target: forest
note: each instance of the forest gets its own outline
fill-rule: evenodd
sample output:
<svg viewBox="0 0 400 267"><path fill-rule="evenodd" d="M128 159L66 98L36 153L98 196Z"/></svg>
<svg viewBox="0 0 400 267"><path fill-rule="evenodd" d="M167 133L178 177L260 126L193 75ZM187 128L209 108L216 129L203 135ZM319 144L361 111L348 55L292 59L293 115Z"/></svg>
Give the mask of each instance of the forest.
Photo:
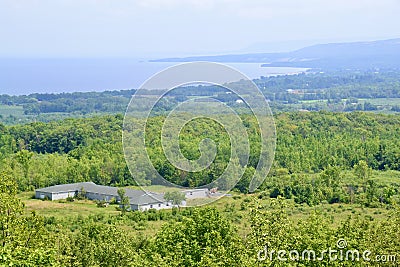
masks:
<svg viewBox="0 0 400 267"><path fill-rule="evenodd" d="M266 180L254 194L246 191L256 164L255 158L259 152L254 118L243 114L242 119L247 128L251 145L249 165L237 167L245 169L244 175L232 192L232 197L204 207L141 212L120 213L115 206L85 215L80 209L97 205L84 200L67 203L51 203L31 199L33 189L57 184L92 181L98 184L120 186L136 186L136 178L146 180L146 172L134 173L134 180L125 163L121 140L123 115L108 115L6 126L0 124L0 217L1 264L20 266L268 266L287 266L287 262L271 256L261 261L257 254L267 246L272 250L313 249L337 248L335 243L340 239L345 239L348 249L371 250L370 264L378 265L378 256L382 254L395 258L399 250L400 158L400 116L359 112L339 113L321 111L317 112L285 112L275 115L277 134L277 144L274 163ZM230 156L229 141L223 128L204 119L195 120L185 126L180 137L180 145L184 155L189 158L199 157L198 142L204 138L211 138L218 144L216 159L209 168L199 173L183 173L170 164L160 152L159 125L166 119L161 114L147 119L148 154L158 172L169 180L184 186L199 186L214 180L223 171ZM333 260L327 258L320 260L290 259L296 266L365 266L365 258L358 261ZM58 216L56 210L49 214L43 213L51 205L65 205L65 214ZM67 216L70 207L75 207L78 211ZM393 261L386 264L397 265Z"/></svg>
<svg viewBox="0 0 400 267"><path fill-rule="evenodd" d="M2 169L11 173L16 180L20 191L69 182L93 181L97 184L126 186L135 184L127 168L122 151L121 139L123 115L108 115L83 119L68 119L46 123L39 122L22 125L0 126L0 156ZM275 116L277 132L277 144L274 163L270 172L270 176L279 175L293 179L315 179L315 175L325 172L350 171L360 166L371 171L400 171L399 128L400 121L399 116L357 112L347 113L313 112L298 112L296 113L282 113ZM209 183L223 171L230 156L230 145L228 136L220 126L205 119L196 120L185 126L184 133L180 137L180 145L184 155L188 158L195 158L199 156L198 143L205 138L214 139L218 145L217 156L210 168L203 173L181 173L169 163L162 152L159 132L165 116L155 116L148 119L147 126L148 153L159 173L164 177L184 186L198 186ZM255 118L243 114L243 120L247 127L251 146L249 163L245 172L251 173L257 165L256 159L259 152ZM246 183L246 173L242 182Z"/></svg>

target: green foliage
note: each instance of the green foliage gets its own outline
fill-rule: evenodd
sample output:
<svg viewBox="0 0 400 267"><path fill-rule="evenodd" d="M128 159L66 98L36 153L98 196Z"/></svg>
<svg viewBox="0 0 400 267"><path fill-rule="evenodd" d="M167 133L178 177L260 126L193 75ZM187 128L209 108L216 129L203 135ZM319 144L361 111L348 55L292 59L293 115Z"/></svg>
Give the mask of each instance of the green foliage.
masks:
<svg viewBox="0 0 400 267"><path fill-rule="evenodd" d="M120 207L122 214L126 214L124 213L130 209L130 207L129 199L126 195L125 189L121 188L120 187L117 191L120 201Z"/></svg>
<svg viewBox="0 0 400 267"><path fill-rule="evenodd" d="M359 180L362 181L364 187L364 189L366 185L366 181L371 177L372 171L372 170L364 160L361 160L353 167L354 173Z"/></svg>
<svg viewBox="0 0 400 267"><path fill-rule="evenodd" d="M336 228L331 227L327 218L320 214L315 213L307 218L296 223L290 220L287 214L287 203L282 201L282 199L277 199L266 205L256 201L253 204L250 213L252 233L247 237L249 256L252 259L255 266L288 266L292 264L296 266L364 266L370 263L373 265L380 263L375 262L375 256L379 254L394 255L398 257L396 249L400 245L398 237L399 233L395 230L399 225L399 210L394 211L387 221L376 222L350 217L342 223ZM335 261L331 260L327 252L322 258L322 251L330 249L340 251L337 245L340 239L344 239L347 245L342 249L345 254L349 250L358 250L360 253L360 260L340 260L340 254L336 254L337 260ZM318 259L312 260L308 259L308 252L303 260L302 256L302 252L311 250L315 252ZM371 251L370 258L371 262L364 261L361 255L365 250ZM281 250L286 252L285 261L280 260L276 254ZM301 255L297 259L294 253L291 259L289 252L295 250Z"/></svg>
<svg viewBox="0 0 400 267"><path fill-rule="evenodd" d="M11 243L11 245L15 234L18 227L20 218L23 211L23 204L16 196L16 185L12 178L1 172L0 177L0 244L4 247Z"/></svg>
<svg viewBox="0 0 400 267"><path fill-rule="evenodd" d="M400 170L399 149L400 145L398 127L400 123L398 116L360 113L283 113L276 116L277 132L277 145L274 164L269 175L261 187L271 197L282 196L300 203L315 205L324 201L331 203L360 203L366 206L372 200L374 206L391 205L398 202L397 197L399 193L396 179L390 182L378 181L367 193L368 181L372 179L371 170L380 171ZM121 136L122 116L105 116L86 119L70 119L58 122L32 124L0 127L0 141L8 144L1 147L0 167L17 182L18 190L23 191L57 184L92 181L98 184L123 186L136 184L125 162L122 151ZM186 186L200 186L215 180L225 169L230 157L230 141L223 129L217 124L213 124L206 120L195 120L185 126L180 136L181 147L187 157L195 159L198 155L198 144L204 138L212 138L217 144L217 157L209 167L197 173L179 171L169 163L162 151L158 132L165 117L157 116L149 119L147 128L148 153L156 169L162 176L175 183ZM256 128L256 122L252 116L243 115L242 118L247 129L250 142L250 162L246 165L237 158L232 159L234 170L228 177L233 177L244 169L244 174L235 188L245 194L256 167L259 150L259 138ZM137 169L131 165L132 173L144 184L149 184L153 174L150 169ZM233 181L225 180L217 184L220 189L230 186ZM141 162L146 155L139 155L133 148L131 155ZM342 171L353 170L349 178L344 177Z"/></svg>
<svg viewBox="0 0 400 267"><path fill-rule="evenodd" d="M157 235L151 248L151 253L148 253L149 257L153 259L152 253L157 253L168 266L213 266L217 265L221 266L243 266L243 260L240 252L243 248L239 238L234 230L227 220L223 218L215 209L206 208L204 209L195 209L191 215L183 218L181 222L172 222L165 225Z"/></svg>
<svg viewBox="0 0 400 267"><path fill-rule="evenodd" d="M43 187L56 184L89 181L106 185L136 185L127 167L122 153L121 134L122 120L118 115L86 119L72 119L45 124L37 123L2 128L1 139L7 140L9 147L5 146L0 165L4 168L11 168L10 173L18 181L19 190L26 190L32 187ZM276 177L287 177L285 173L279 174L280 169L289 173L319 173L330 166L336 166L342 169L356 169L360 161L365 161L373 170L400 170L400 163L397 150L400 146L397 126L400 122L397 116L392 116L358 113L283 113L276 116L278 140L274 164L271 173L277 173ZM164 117L154 117L149 120L147 138L149 156L158 172L172 182L186 186L199 186L215 180L223 172L230 157L230 143L223 130L205 121L197 121L187 125L181 137L181 144L186 156L194 159L198 154L198 142L203 138L211 138L218 143L218 154L210 167L198 173L182 172L172 166L163 155L157 133ZM243 120L247 124L251 150L250 159L243 176L237 187L240 191L245 192L250 179L257 165L258 151L258 139L253 117L244 116ZM146 169L135 172L135 165L132 169L136 179L144 180L151 178L151 171ZM244 167L241 162L234 159L237 170ZM132 150L132 155L140 161L146 155L137 155ZM11 144L17 144L23 149L19 151ZM222 184L220 188L228 185Z"/></svg>
<svg viewBox="0 0 400 267"><path fill-rule="evenodd" d="M97 200L96 203L97 207L102 208L107 207L108 203L104 200Z"/></svg>
<svg viewBox="0 0 400 267"><path fill-rule="evenodd" d="M20 165L21 163L21 165L23 169L24 177L26 180L30 180L28 178L30 165L30 161L33 155L33 153L26 150L21 150L15 154L15 158Z"/></svg>
<svg viewBox="0 0 400 267"><path fill-rule="evenodd" d="M164 195L164 199L172 203L172 205L176 206L180 206L182 203L186 198L184 193L177 191L174 191L170 192L166 192Z"/></svg>
<svg viewBox="0 0 400 267"><path fill-rule="evenodd" d="M140 243L138 244L135 239L128 237L125 233L114 226L110 226L91 223L83 224L77 233L66 236L66 239L63 239L60 251L64 257L63 261L60 265L67 266L138 266L139 263L137 251L140 247Z"/></svg>
<svg viewBox="0 0 400 267"><path fill-rule="evenodd" d="M76 193L77 194L73 197L78 200L82 200L86 199L86 192L84 188L83 187Z"/></svg>
<svg viewBox="0 0 400 267"><path fill-rule="evenodd" d="M16 198L16 184L8 177L3 175L0 184L1 221L4 230L4 222L8 222L9 228L5 245L0 248L0 264L6 266L186 266L286 266L290 264L298 266L365 266L365 261L330 261L327 254L324 259L313 261L306 259L280 261L276 255L277 250L296 251L313 250L317 253L329 248L337 249L337 241L342 238L348 243L346 248L360 251L371 250L371 260L377 255L392 255L399 257L398 252L400 248L400 235L398 229L400 225L400 212L397 208L391 210L390 215L384 220L375 221L372 217L349 217L336 225L332 225L330 219L318 211L294 221L287 214L293 210L293 203L281 198L270 200L263 197L262 201L250 196L243 199L242 203L247 204L243 214L250 224L250 228L246 236L239 236L237 230L230 222L237 212L235 203L224 205L223 213L209 207L168 210L151 210L143 212L138 211L126 213L126 216L97 214L86 217L78 216L64 223L54 217L42 218L34 214L27 216L23 215L23 206L21 201ZM150 227L148 223L161 220L166 221L153 237L145 237L138 232ZM270 251L275 250L275 256L270 259L269 253L265 259L259 260L259 255L263 256L265 246ZM320 176L335 174L335 170L328 169ZM347 206L342 206L339 210L344 211ZM372 266L378 262L371 261Z"/></svg>
<svg viewBox="0 0 400 267"><path fill-rule="evenodd" d="M0 264L11 266L41 266L50 265L55 262L55 253L54 249L45 246L49 237L44 227L44 222L43 218L33 213L29 216L22 215L24 206L21 200L16 197L17 188L15 183L12 178L3 173L0 173L0 260Z"/></svg>

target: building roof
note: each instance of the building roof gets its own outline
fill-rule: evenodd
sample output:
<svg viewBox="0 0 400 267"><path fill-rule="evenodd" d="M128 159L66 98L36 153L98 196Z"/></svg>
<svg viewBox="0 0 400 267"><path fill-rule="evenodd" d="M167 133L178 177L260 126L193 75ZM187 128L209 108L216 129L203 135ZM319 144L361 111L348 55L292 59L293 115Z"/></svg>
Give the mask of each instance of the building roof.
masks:
<svg viewBox="0 0 400 267"><path fill-rule="evenodd" d="M70 192L81 191L82 187L87 193L93 193L118 197L118 188L108 186L98 185L92 182L80 182L82 183L67 184L57 185L39 189L35 190L38 192L51 193L61 193ZM140 190L136 190L127 188L125 191L126 195L129 199L131 204L138 205L142 205L166 202L163 196L165 195L151 192L147 192Z"/></svg>
<svg viewBox="0 0 400 267"><path fill-rule="evenodd" d="M166 202L166 201L163 194L159 194L146 192L142 193L143 194L136 198L130 198L130 204L137 205L144 205L149 204L162 203Z"/></svg>
<svg viewBox="0 0 400 267"><path fill-rule="evenodd" d="M143 190L135 190L127 188L126 190L125 188L126 195L130 200L130 204L141 205L156 203L165 202L164 196L163 198L164 194L142 191Z"/></svg>
<svg viewBox="0 0 400 267"><path fill-rule="evenodd" d="M65 192L78 191L82 189L80 188L84 188L86 192L88 188L94 188L94 186L98 186L92 182L81 182L83 183L65 184L57 185L43 188L37 189L35 190L39 192L52 193L61 193Z"/></svg>
<svg viewBox="0 0 400 267"><path fill-rule="evenodd" d="M99 185L97 185L93 183L86 184L88 185L83 186L83 188L86 192L93 193L101 194L105 195L109 195L117 197L118 195L118 189L120 188L114 187Z"/></svg>
<svg viewBox="0 0 400 267"><path fill-rule="evenodd" d="M180 192L187 192L202 191L208 191L208 188L195 188L191 189L186 189Z"/></svg>

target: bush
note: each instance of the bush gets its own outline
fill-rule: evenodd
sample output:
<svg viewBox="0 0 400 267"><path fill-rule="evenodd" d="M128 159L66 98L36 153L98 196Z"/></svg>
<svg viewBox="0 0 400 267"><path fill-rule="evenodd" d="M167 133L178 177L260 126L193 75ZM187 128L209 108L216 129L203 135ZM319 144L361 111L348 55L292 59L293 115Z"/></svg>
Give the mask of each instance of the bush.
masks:
<svg viewBox="0 0 400 267"><path fill-rule="evenodd" d="M117 199L113 197L112 199L111 197L111 200L109 202L110 205L114 205L118 204L118 203Z"/></svg>
<svg viewBox="0 0 400 267"><path fill-rule="evenodd" d="M104 200L99 200L101 201L98 200L96 201L97 207L104 208L108 206L108 203Z"/></svg>
<svg viewBox="0 0 400 267"><path fill-rule="evenodd" d="M75 198L78 200L82 200L86 199L86 192L84 188L82 187L79 192L75 195Z"/></svg>
<svg viewBox="0 0 400 267"><path fill-rule="evenodd" d="M250 203L251 202L251 198L248 197L244 199L243 202Z"/></svg>
<svg viewBox="0 0 400 267"><path fill-rule="evenodd" d="M52 225L56 223L56 218L53 216L49 217L44 217L44 224L47 225Z"/></svg>

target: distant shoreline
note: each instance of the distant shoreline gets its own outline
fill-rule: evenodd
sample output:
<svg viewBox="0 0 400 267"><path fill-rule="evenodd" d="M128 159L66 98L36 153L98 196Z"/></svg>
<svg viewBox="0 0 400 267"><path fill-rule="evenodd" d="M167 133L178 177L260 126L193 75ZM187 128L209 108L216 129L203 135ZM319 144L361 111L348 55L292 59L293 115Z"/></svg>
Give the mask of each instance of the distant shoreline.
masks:
<svg viewBox="0 0 400 267"><path fill-rule="evenodd" d="M106 58L102 59L81 59L77 58L73 59L0 59L0 94L15 95L27 95L37 93L61 93L84 92L99 92L132 89L137 89L150 77L160 71L168 67L178 64L177 62L171 63L158 63L135 59ZM262 67L260 63L223 63L239 70L251 79L256 79L262 76L290 75L305 72L306 68L267 67Z"/></svg>

